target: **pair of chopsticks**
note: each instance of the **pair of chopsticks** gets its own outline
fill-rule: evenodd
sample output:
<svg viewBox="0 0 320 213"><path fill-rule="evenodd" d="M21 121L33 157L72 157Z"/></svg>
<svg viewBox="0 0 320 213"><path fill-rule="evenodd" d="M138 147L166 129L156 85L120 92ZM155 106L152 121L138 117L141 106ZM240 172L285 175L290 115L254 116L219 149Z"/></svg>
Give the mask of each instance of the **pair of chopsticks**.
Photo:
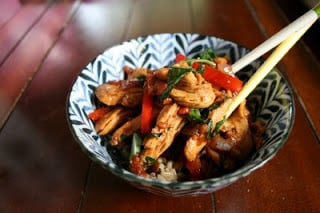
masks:
<svg viewBox="0 0 320 213"><path fill-rule="evenodd" d="M244 86L237 96L233 100L226 114L226 117L229 117L232 113L239 105L256 87L285 55L313 24L317 20L320 15L320 4L319 4L310 10L290 24L271 37L267 40L251 51L232 65L232 72L235 73L261 56L265 53L279 45L271 54Z"/></svg>

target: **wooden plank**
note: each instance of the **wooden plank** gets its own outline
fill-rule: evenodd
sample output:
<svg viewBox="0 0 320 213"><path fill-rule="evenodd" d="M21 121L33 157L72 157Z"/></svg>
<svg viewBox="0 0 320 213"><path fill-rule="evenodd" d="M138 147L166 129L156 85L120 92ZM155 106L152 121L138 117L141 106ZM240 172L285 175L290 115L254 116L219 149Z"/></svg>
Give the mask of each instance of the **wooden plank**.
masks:
<svg viewBox="0 0 320 213"><path fill-rule="evenodd" d="M41 17L47 10L50 5L42 4L40 5L30 5L22 7L16 15L0 29L1 36L0 39L0 67L6 59L14 50L19 44L33 26Z"/></svg>
<svg viewBox="0 0 320 213"><path fill-rule="evenodd" d="M100 212L107 211L111 213L126 212L186 212L190 213L207 212L213 212L212 198L211 195L206 195L191 197L182 197L174 198L170 197L158 196L137 189L120 179L114 176L110 173L102 169L100 166L94 165L88 179L88 182L87 197L83 204L83 212Z"/></svg>
<svg viewBox="0 0 320 213"><path fill-rule="evenodd" d="M45 63L41 64L50 48L65 25L68 18L75 8L73 4L55 4L26 37L12 55L1 68L0 74L5 73L4 78L8 75L12 78L16 78L13 88L1 81L0 86L9 89L9 97L14 98L22 88L26 90L24 94L0 134L0 188L0 210L6 212L76 212L80 201L82 188L86 177L89 160L82 152L70 133L65 116L65 103L67 94L75 73L70 72L69 67L78 63L70 63L68 56L79 56L77 45L72 51L68 52L64 49L66 44L64 38L58 46L52 51ZM26 85L33 75L35 76L31 85ZM19 58L24 55L24 60L18 62L14 60ZM73 40L72 34L68 34L68 39ZM71 66L63 66L63 61ZM40 67L39 75L35 75Z"/></svg>
<svg viewBox="0 0 320 213"><path fill-rule="evenodd" d="M124 33L127 19L124 15L131 7L131 1L94 1L82 3L75 16L63 32L57 42L43 62L38 72L34 76L31 83L26 89L10 118L1 132L0 141L7 141L0 145L3 152L13 151L2 156L6 160L2 166L7 185L0 193L3 203L0 208L8 211L14 209L15 203L19 203L17 209L26 209L32 212L42 212L44 208L56 211L73 212L77 211L80 201L82 188L95 189L94 185L83 186L86 178L89 159L81 150L69 131L65 115L65 108L66 98L73 81L86 64L105 49L121 41L121 37ZM55 25L62 24L70 7L56 5L39 21L39 29L34 29L33 32L50 27L44 32L51 44L54 35L60 30ZM26 147L39 147L39 157L33 152L25 157L23 166L20 168L16 158L11 152L20 152L19 145ZM95 209L93 196L83 194L86 198L86 209ZM24 174L25 168L30 168L33 164L40 165L43 171L39 174L29 171ZM31 65L24 63L18 68L23 70L38 69L33 61ZM46 52L37 50L37 58L42 60ZM114 28L114 23L104 20L117 20L117 24L122 27ZM40 182L33 190L33 183L31 177ZM59 17L55 24L49 24L53 17ZM19 124L19 135L15 130L14 126ZM30 181L29 187L21 178ZM14 180L22 183L14 187ZM25 130L31 134L21 134ZM10 187L17 189L9 192ZM11 160L12 164L7 163L7 159ZM53 172L55 177L50 177ZM39 37L32 35L34 39Z"/></svg>
<svg viewBox="0 0 320 213"><path fill-rule="evenodd" d="M21 7L21 2L20 4L19 0L2 0L0 4L0 29L18 12Z"/></svg>
<svg viewBox="0 0 320 213"><path fill-rule="evenodd" d="M193 20L194 31L201 34L210 35L222 38L226 40L232 41L248 48L254 48L264 40L264 38L256 24L255 18L251 15L247 6L246 1L224 1L222 5L220 1L212 0L192 0Z"/></svg>
<svg viewBox="0 0 320 213"><path fill-rule="evenodd" d="M161 33L186 32L192 32L192 26L191 5L187 2L189 1L179 0L174 1L170 0L154 1L146 0L148 1L138 0L135 4L134 8L130 16L130 23L127 30L125 38L128 39L146 35Z"/></svg>
<svg viewBox="0 0 320 213"><path fill-rule="evenodd" d="M46 54L54 43L61 29L63 28L71 6L70 4L58 4L48 11L46 15L42 18L40 22L35 25L19 44L19 46L11 53L10 57L4 62L0 68L0 101L1 105L0 112L0 128L1 128L9 116L13 108L28 85L34 75L37 71L42 61L46 56ZM30 6L36 11L38 10L38 5ZM46 8L46 5L42 6Z"/></svg>

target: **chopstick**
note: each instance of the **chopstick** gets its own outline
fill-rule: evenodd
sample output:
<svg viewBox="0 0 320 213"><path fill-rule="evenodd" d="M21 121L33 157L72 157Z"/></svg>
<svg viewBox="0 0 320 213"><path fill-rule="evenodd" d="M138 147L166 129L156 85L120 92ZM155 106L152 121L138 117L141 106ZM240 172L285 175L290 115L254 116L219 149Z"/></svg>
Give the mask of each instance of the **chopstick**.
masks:
<svg viewBox="0 0 320 213"><path fill-rule="evenodd" d="M232 113L240 104L240 103L246 99L246 98L256 87L266 76L283 57L292 47L303 35L313 24L316 20L310 20L309 22L305 24L305 26L298 30L294 32L276 48L266 60L259 68L255 73L248 81L244 86L237 96L235 96L235 97L231 103L225 116L226 116L227 119ZM319 15L319 5L316 14L318 18Z"/></svg>
<svg viewBox="0 0 320 213"><path fill-rule="evenodd" d="M318 3L314 8L310 10L290 24L288 25L277 33L275 34L267 40L255 48L243 57L237 61L232 65L232 73L235 73L261 56L278 45L291 35L293 33L301 29L307 25L312 24L317 20L320 14L320 3Z"/></svg>

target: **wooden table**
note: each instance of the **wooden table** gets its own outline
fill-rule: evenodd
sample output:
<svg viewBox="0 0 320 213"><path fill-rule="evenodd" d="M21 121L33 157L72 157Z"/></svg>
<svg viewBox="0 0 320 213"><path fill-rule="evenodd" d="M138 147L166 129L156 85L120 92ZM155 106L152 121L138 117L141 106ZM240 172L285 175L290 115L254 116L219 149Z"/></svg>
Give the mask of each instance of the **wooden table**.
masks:
<svg viewBox="0 0 320 213"><path fill-rule="evenodd" d="M167 32L191 32L212 35L236 42L249 48L253 48L289 23L275 1L255 0L102 0L64 1L53 3L44 3L45 1L33 1L1 0L0 7L0 212L7 212L320 212L320 142L320 65L316 58L302 42L298 43L277 66L290 81L295 93L296 118L292 132L286 144L274 158L264 166L247 177L215 193L197 197L172 198L160 197L135 189L89 160L74 140L68 128L66 118L66 98L76 76L94 57L109 47L128 39L143 35Z"/></svg>

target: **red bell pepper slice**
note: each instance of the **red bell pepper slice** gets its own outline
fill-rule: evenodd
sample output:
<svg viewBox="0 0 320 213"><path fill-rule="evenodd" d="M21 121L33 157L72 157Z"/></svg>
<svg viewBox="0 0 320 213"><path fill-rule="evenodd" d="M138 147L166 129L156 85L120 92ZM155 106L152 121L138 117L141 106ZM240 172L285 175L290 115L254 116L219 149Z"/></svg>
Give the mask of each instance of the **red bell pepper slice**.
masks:
<svg viewBox="0 0 320 213"><path fill-rule="evenodd" d="M176 54L175 62L178 63L181 61L188 59L186 56L180 53Z"/></svg>
<svg viewBox="0 0 320 213"><path fill-rule="evenodd" d="M101 108L95 109L93 112L89 113L88 118L93 121L94 121L94 122L98 120L102 117L103 117L104 113L105 115L108 110L107 111L107 107L103 107Z"/></svg>
<svg viewBox="0 0 320 213"><path fill-rule="evenodd" d="M144 134L148 133L151 129L152 121L152 113L153 103L153 99L151 94L149 94L147 84L144 89L143 96L142 104L141 121L141 133Z"/></svg>
<svg viewBox="0 0 320 213"><path fill-rule="evenodd" d="M192 66L193 69L198 70L200 67L200 63L196 62L193 62L191 66Z"/></svg>
<svg viewBox="0 0 320 213"><path fill-rule="evenodd" d="M203 76L206 80L215 85L231 91L234 92L238 92L242 89L243 83L242 81L235 76L232 76L228 74L218 70L209 65L205 65Z"/></svg>

